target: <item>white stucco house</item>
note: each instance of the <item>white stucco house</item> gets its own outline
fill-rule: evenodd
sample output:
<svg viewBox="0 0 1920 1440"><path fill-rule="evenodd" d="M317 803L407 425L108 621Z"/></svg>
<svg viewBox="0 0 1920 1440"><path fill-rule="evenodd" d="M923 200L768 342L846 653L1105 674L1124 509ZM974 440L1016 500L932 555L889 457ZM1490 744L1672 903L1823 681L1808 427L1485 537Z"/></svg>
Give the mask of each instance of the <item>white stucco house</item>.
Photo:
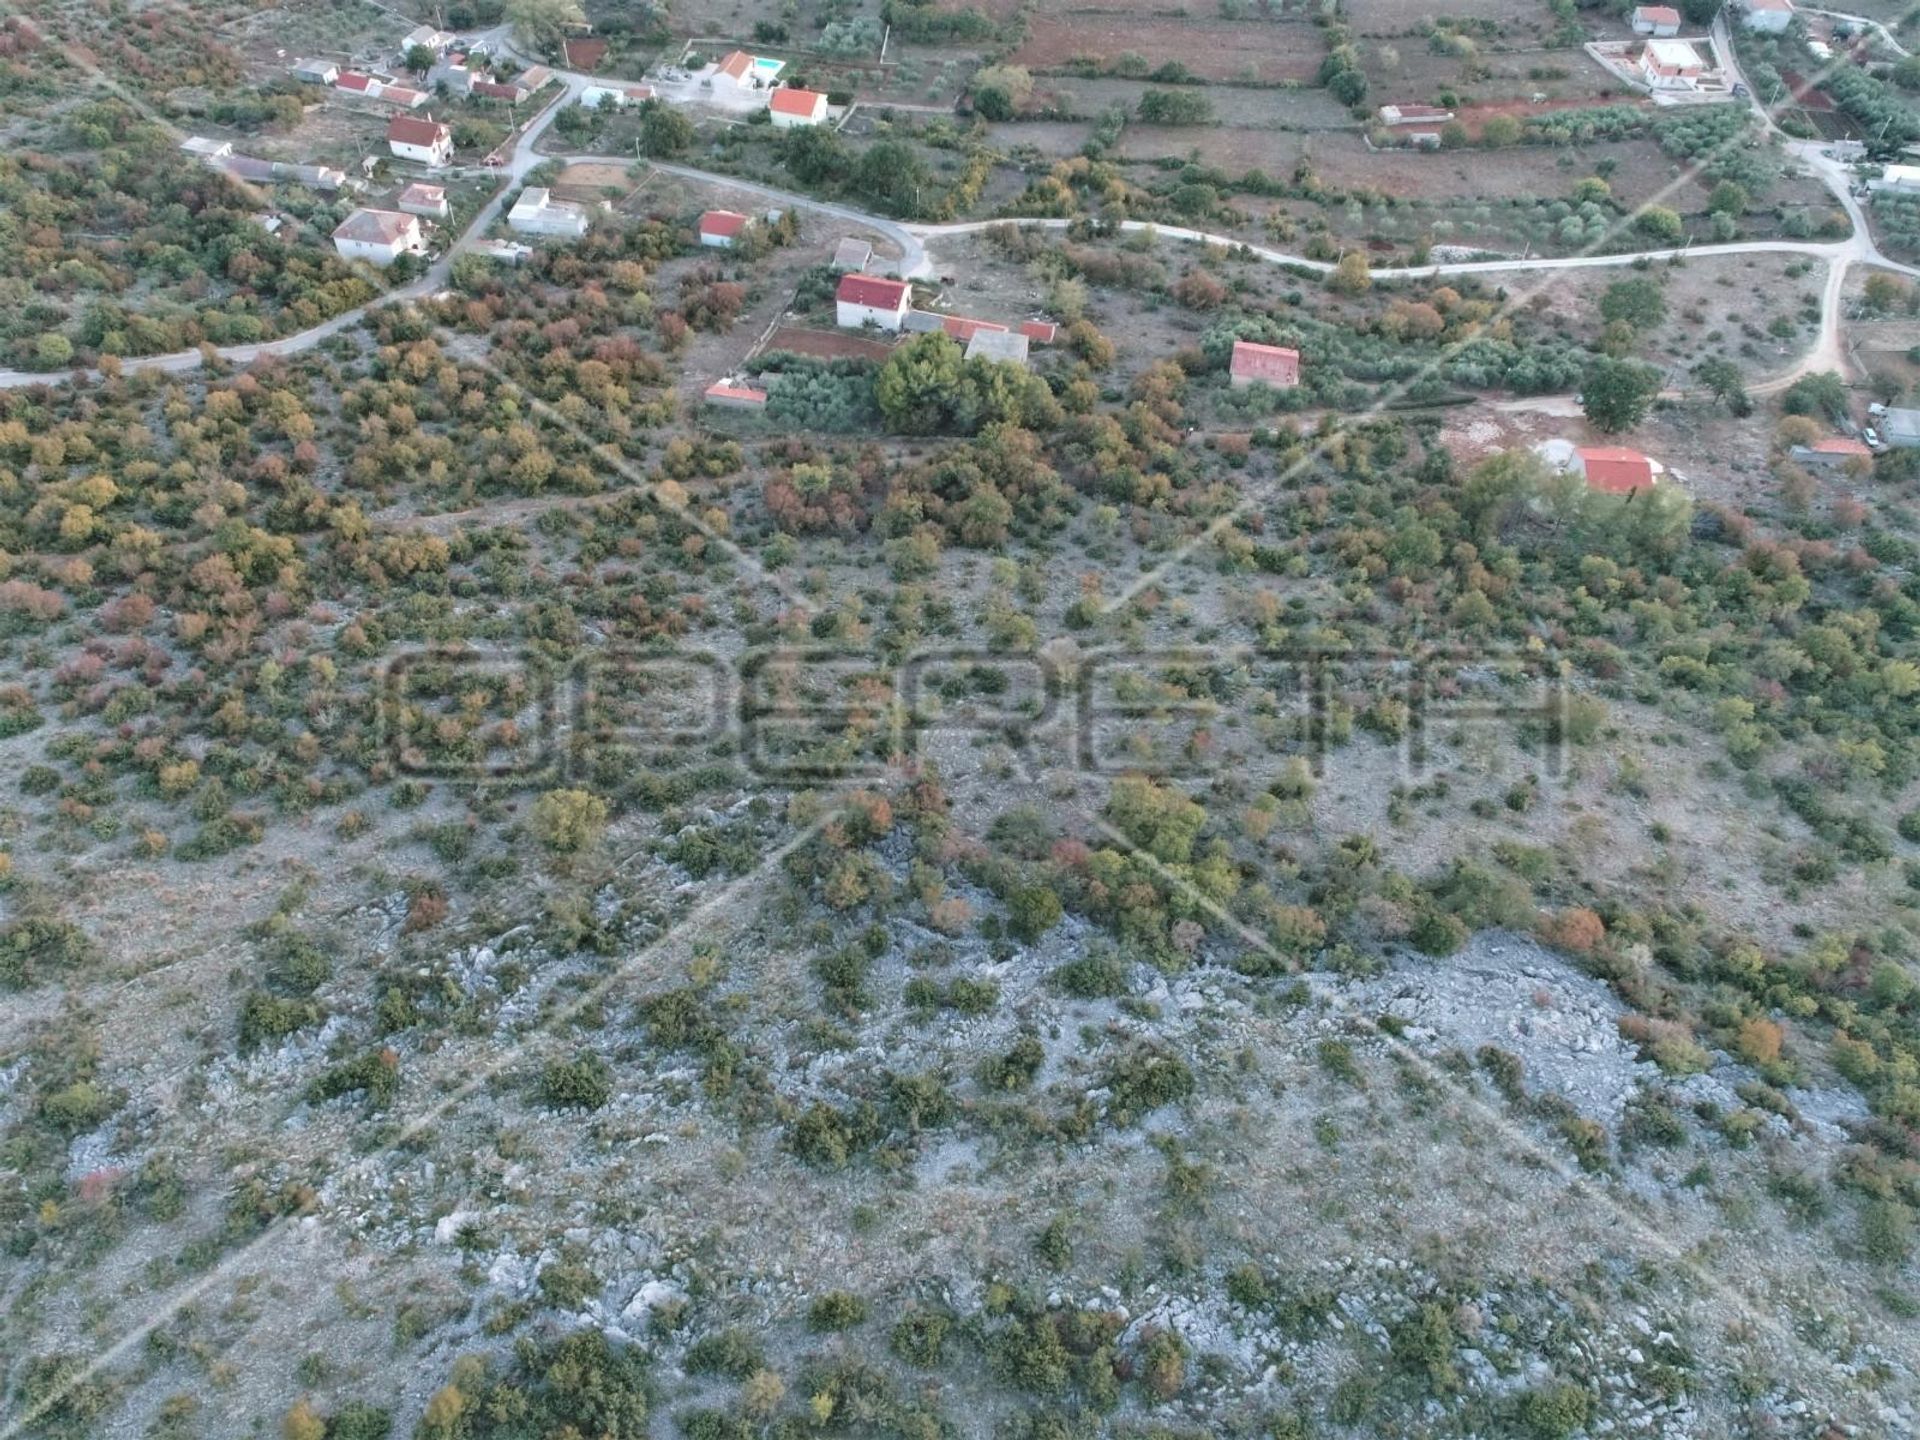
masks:
<svg viewBox="0 0 1920 1440"><path fill-rule="evenodd" d="M772 91L769 102L769 111L773 128L788 129L822 124L827 116L827 98L824 93L788 87Z"/></svg>
<svg viewBox="0 0 1920 1440"><path fill-rule="evenodd" d="M530 187L522 192L507 216L508 226L519 233L577 238L585 234L590 220L585 208L577 204L553 199L546 187Z"/></svg>
<svg viewBox="0 0 1920 1440"><path fill-rule="evenodd" d="M396 115L389 122L387 137L391 153L396 157L437 168L445 166L451 162L453 146L451 127L431 120L410 116Z"/></svg>
<svg viewBox="0 0 1920 1440"><path fill-rule="evenodd" d="M1759 32L1776 34L1785 32L1791 24L1794 16L1793 0L1737 0L1737 5L1748 28Z"/></svg>
<svg viewBox="0 0 1920 1440"><path fill-rule="evenodd" d="M417 216L394 211L362 208L355 211L334 230L332 236L337 251L344 259L365 261L382 266L393 264L402 254L424 254L428 248Z"/></svg>
<svg viewBox="0 0 1920 1440"><path fill-rule="evenodd" d="M903 281L862 274L847 274L841 278L836 293L837 324L844 328L861 328L869 324L896 333L902 329L911 299L911 286Z"/></svg>

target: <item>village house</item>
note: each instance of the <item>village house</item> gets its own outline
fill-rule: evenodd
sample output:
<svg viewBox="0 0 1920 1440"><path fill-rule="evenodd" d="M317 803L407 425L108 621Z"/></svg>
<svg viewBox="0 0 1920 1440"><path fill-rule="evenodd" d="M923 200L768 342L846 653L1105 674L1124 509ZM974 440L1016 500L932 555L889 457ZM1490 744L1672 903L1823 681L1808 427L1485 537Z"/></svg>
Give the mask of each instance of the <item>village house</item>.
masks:
<svg viewBox="0 0 1920 1440"><path fill-rule="evenodd" d="M1800 463L1837 468L1853 463L1870 465L1873 452L1862 440L1852 437L1835 435L1818 440L1812 446L1796 445L1790 449L1791 458Z"/></svg>
<svg viewBox="0 0 1920 1440"><path fill-rule="evenodd" d="M1785 32L1793 22L1794 10L1791 0L1736 0L1748 28L1759 32L1776 34Z"/></svg>
<svg viewBox="0 0 1920 1440"><path fill-rule="evenodd" d="M654 98L655 92L650 86L589 85L582 89L578 103L584 108L596 110L606 106L616 109L622 109Z"/></svg>
<svg viewBox="0 0 1920 1440"><path fill-rule="evenodd" d="M424 104L428 98L425 92L398 84L392 80L353 71L339 71L333 86L344 92L360 95L411 109Z"/></svg>
<svg viewBox="0 0 1920 1440"><path fill-rule="evenodd" d="M238 154L231 154L222 159L207 162L236 180L254 184L293 183L314 190L329 192L343 188L347 182L345 172L331 167L274 161Z"/></svg>
<svg viewBox="0 0 1920 1440"><path fill-rule="evenodd" d="M393 156L436 168L445 166L451 162L453 145L451 127L428 119L396 115L388 123L387 140Z"/></svg>
<svg viewBox="0 0 1920 1440"><path fill-rule="evenodd" d="M748 225L748 216L736 212L721 210L711 210L702 214L698 223L698 232L701 245L713 248L732 248L736 239Z"/></svg>
<svg viewBox="0 0 1920 1440"><path fill-rule="evenodd" d="M446 219L450 210L444 187L423 182L414 182L405 187L396 201L397 208L406 213L433 219Z"/></svg>
<svg viewBox="0 0 1920 1440"><path fill-rule="evenodd" d="M706 403L715 407L749 410L763 410L767 404L768 394L765 390L730 379L713 382L704 392Z"/></svg>
<svg viewBox="0 0 1920 1440"><path fill-rule="evenodd" d="M753 90L770 83L784 67L783 62L757 57L742 51L731 51L717 63L712 80L713 85L730 84L739 90Z"/></svg>
<svg viewBox="0 0 1920 1440"><path fill-rule="evenodd" d="M577 238L586 232L590 220L584 207L574 203L554 200L546 187L529 187L522 192L507 216L508 227L522 233Z"/></svg>
<svg viewBox="0 0 1920 1440"><path fill-rule="evenodd" d="M402 38L399 49L403 58L416 46L424 48L437 56L451 46L454 36L429 25L420 25Z"/></svg>
<svg viewBox="0 0 1920 1440"><path fill-rule="evenodd" d="M1641 5L1632 12L1631 27L1638 34L1660 38L1669 38L1677 35L1681 24L1681 16L1678 10L1671 7Z"/></svg>
<svg viewBox="0 0 1920 1440"><path fill-rule="evenodd" d="M897 334L903 326L911 297L911 287L906 282L861 274L848 274L842 277L836 292L837 324L845 328L861 328L869 324Z"/></svg>
<svg viewBox="0 0 1920 1440"><path fill-rule="evenodd" d="M363 208L354 211L331 234L339 255L348 260L364 260L379 266L392 265L403 253L424 254L427 246L419 221L415 216L394 211Z"/></svg>
<svg viewBox="0 0 1920 1440"><path fill-rule="evenodd" d="M777 129L788 129L821 124L827 117L827 98L824 93L792 88L784 88L773 91L768 105L773 126Z"/></svg>
<svg viewBox="0 0 1920 1440"><path fill-rule="evenodd" d="M519 242L488 238L474 242L471 253L501 263L517 266L534 253L532 247Z"/></svg>
<svg viewBox="0 0 1920 1440"><path fill-rule="evenodd" d="M1920 448L1920 409L1902 408L1889 408L1878 418L1877 428L1887 445L1897 448Z"/></svg>
<svg viewBox="0 0 1920 1440"><path fill-rule="evenodd" d="M1582 477L1590 488L1609 494L1624 494L1655 485L1660 468L1650 458L1629 448L1617 446L1585 446L1574 449L1569 469Z"/></svg>
<svg viewBox="0 0 1920 1440"><path fill-rule="evenodd" d="M1230 386L1238 390L1257 383L1281 389L1298 387L1300 374L1300 356L1297 349L1236 340L1233 347L1230 365Z"/></svg>
<svg viewBox="0 0 1920 1440"><path fill-rule="evenodd" d="M1869 182L1872 189L1907 193L1920 193L1920 166L1908 165L1886 165L1879 180Z"/></svg>
<svg viewBox="0 0 1920 1440"><path fill-rule="evenodd" d="M291 73L295 79L305 83L332 86L340 74L339 67L330 61L320 60L302 60L292 67Z"/></svg>
<svg viewBox="0 0 1920 1440"><path fill-rule="evenodd" d="M1636 66L1642 79L1650 88L1658 90L1697 89L1705 68L1698 55L1686 41L1654 39L1646 42Z"/></svg>
<svg viewBox="0 0 1920 1440"><path fill-rule="evenodd" d="M1440 107L1422 104L1382 105L1377 113L1381 122L1389 127L1416 124L1438 124L1454 119L1454 112Z"/></svg>
<svg viewBox="0 0 1920 1440"><path fill-rule="evenodd" d="M1031 320L1022 323L1019 328L1020 332L1027 337L1032 344L1051 345L1056 339L1058 327L1054 322L1041 320Z"/></svg>

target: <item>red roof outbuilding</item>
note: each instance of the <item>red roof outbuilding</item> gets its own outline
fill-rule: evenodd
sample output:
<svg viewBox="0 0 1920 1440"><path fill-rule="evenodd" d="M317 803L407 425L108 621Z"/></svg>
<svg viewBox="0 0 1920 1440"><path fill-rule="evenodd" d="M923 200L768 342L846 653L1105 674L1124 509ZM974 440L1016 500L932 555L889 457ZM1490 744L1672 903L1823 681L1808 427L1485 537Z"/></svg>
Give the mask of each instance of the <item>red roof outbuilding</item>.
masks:
<svg viewBox="0 0 1920 1440"><path fill-rule="evenodd" d="M885 310L897 310L904 304L910 292L910 286L903 281L859 274L847 274L840 279L836 294L837 301Z"/></svg>
<svg viewBox="0 0 1920 1440"><path fill-rule="evenodd" d="M1231 376L1234 381L1245 383L1259 382L1282 388L1298 386L1300 371L1300 355L1297 349L1268 345L1237 339L1232 347Z"/></svg>
<svg viewBox="0 0 1920 1440"><path fill-rule="evenodd" d="M769 99L769 109L774 113L791 115L811 118L822 110L826 103L826 96L820 92L788 87L775 90Z"/></svg>
<svg viewBox="0 0 1920 1440"><path fill-rule="evenodd" d="M1608 493L1627 493L1639 488L1651 487L1655 481L1652 461L1641 453L1625 447L1613 446L1579 447L1576 452L1583 475L1591 488Z"/></svg>
<svg viewBox="0 0 1920 1440"><path fill-rule="evenodd" d="M730 238L738 235L748 223L748 217L740 213L721 210L711 210L702 214L699 221L698 230L701 236L715 235Z"/></svg>

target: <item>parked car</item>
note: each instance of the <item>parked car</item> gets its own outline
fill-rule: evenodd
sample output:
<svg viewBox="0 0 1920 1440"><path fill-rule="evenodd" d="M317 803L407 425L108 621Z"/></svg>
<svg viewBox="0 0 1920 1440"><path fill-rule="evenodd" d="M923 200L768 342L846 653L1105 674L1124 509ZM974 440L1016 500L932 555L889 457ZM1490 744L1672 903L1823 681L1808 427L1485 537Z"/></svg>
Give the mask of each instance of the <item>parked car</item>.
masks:
<svg viewBox="0 0 1920 1440"><path fill-rule="evenodd" d="M1735 82L1731 88L1731 93L1734 98L1748 98L1751 92L1745 83Z"/></svg>
<svg viewBox="0 0 1920 1440"><path fill-rule="evenodd" d="M1879 449L1884 448L1884 443L1878 433L1873 427L1869 426L1863 431L1863 438L1868 446L1873 449Z"/></svg>

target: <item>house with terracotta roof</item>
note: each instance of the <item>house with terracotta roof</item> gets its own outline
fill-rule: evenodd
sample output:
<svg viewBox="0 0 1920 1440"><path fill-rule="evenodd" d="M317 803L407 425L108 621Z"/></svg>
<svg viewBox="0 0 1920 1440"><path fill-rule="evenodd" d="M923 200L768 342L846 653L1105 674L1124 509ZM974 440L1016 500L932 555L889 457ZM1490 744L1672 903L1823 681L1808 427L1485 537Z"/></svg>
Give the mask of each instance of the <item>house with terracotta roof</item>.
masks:
<svg viewBox="0 0 1920 1440"><path fill-rule="evenodd" d="M1001 323L959 316L940 316L941 328L951 337L964 344L969 344L977 334L987 332L1006 332L1009 328Z"/></svg>
<svg viewBox="0 0 1920 1440"><path fill-rule="evenodd" d="M1791 0L1737 0L1737 8L1741 11L1747 28L1764 33L1783 33L1790 27L1794 16L1794 10Z"/></svg>
<svg viewBox="0 0 1920 1440"><path fill-rule="evenodd" d="M1298 387L1300 374L1300 355L1297 349L1236 340L1233 347L1230 365L1230 383L1232 388L1239 389L1255 384L1263 384L1279 389Z"/></svg>
<svg viewBox="0 0 1920 1440"><path fill-rule="evenodd" d="M774 129L788 129L817 125L827 118L827 98L824 93L788 87L772 91L769 102L769 110Z"/></svg>
<svg viewBox="0 0 1920 1440"><path fill-rule="evenodd" d="M1638 489L1651 489L1656 483L1661 467L1644 454L1623 446L1585 446L1574 449L1569 468L1584 479L1591 489L1610 494L1626 494Z"/></svg>
<svg viewBox="0 0 1920 1440"><path fill-rule="evenodd" d="M449 205L444 187L415 181L404 188L396 201L396 208L405 213L435 219L446 219L449 213Z"/></svg>
<svg viewBox="0 0 1920 1440"><path fill-rule="evenodd" d="M451 127L428 119L398 114L389 120L387 140L393 156L438 168L451 163L453 145Z"/></svg>
<svg viewBox="0 0 1920 1440"><path fill-rule="evenodd" d="M711 210L702 214L698 223L698 232L701 245L713 248L732 248L736 239L744 230L749 222L747 216L741 213L723 210Z"/></svg>
<svg viewBox="0 0 1920 1440"><path fill-rule="evenodd" d="M1661 38L1668 38L1677 35L1681 24L1681 14L1673 7L1640 5L1631 14L1631 27L1635 33Z"/></svg>
<svg viewBox="0 0 1920 1440"><path fill-rule="evenodd" d="M754 410L764 410L768 400L768 394L765 390L731 379L724 379L711 384L703 394L707 404L723 408Z"/></svg>
<svg viewBox="0 0 1920 1440"><path fill-rule="evenodd" d="M1636 67L1642 79L1652 89L1683 90L1697 89L1706 67L1688 42L1669 39L1651 39L1644 45Z"/></svg>
<svg viewBox="0 0 1920 1440"><path fill-rule="evenodd" d="M403 253L424 254L427 247L418 218L410 214L362 207L349 215L331 234L337 251L344 259L365 261L382 266L393 264Z"/></svg>
<svg viewBox="0 0 1920 1440"><path fill-rule="evenodd" d="M845 328L861 328L869 324L897 334L902 327L911 301L911 287L907 282L862 274L847 274L841 278L836 293L837 324Z"/></svg>
<svg viewBox="0 0 1920 1440"><path fill-rule="evenodd" d="M1801 463L1841 469L1853 462L1871 463L1874 453L1861 439L1836 435L1821 439L1809 446L1797 445L1792 447L1790 453L1793 459Z"/></svg>
<svg viewBox="0 0 1920 1440"><path fill-rule="evenodd" d="M724 81L729 82L741 89L757 88L755 57L743 51L735 50L724 56L716 65L713 79L716 85Z"/></svg>
<svg viewBox="0 0 1920 1440"><path fill-rule="evenodd" d="M1021 323L1019 330L1032 344L1051 345L1055 341L1058 328L1055 322L1040 320L1032 320Z"/></svg>

